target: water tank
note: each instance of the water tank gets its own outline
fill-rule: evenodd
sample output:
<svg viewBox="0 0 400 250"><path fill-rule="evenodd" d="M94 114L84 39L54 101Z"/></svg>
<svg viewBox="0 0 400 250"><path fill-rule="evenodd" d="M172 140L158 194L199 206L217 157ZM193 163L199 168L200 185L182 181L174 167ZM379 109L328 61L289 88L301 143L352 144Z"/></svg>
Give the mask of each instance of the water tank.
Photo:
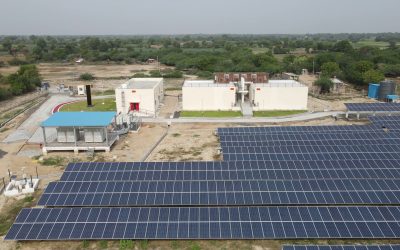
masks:
<svg viewBox="0 0 400 250"><path fill-rule="evenodd" d="M394 95L396 91L396 85L394 81L385 81L380 83L379 94L379 100L386 100L388 94L389 95Z"/></svg>
<svg viewBox="0 0 400 250"><path fill-rule="evenodd" d="M368 93L368 97L373 99L377 99L378 97L379 92L380 84L375 83L371 83L369 84Z"/></svg>

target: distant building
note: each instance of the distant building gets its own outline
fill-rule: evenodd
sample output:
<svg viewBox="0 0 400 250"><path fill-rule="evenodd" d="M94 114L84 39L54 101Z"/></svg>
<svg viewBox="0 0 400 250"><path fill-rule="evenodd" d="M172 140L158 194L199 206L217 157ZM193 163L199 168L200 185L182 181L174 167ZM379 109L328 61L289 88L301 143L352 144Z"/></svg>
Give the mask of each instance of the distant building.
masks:
<svg viewBox="0 0 400 250"><path fill-rule="evenodd" d="M164 97L163 78L133 78L118 87L115 91L117 112L123 114L132 113L137 116L156 116Z"/></svg>
<svg viewBox="0 0 400 250"><path fill-rule="evenodd" d="M77 95L80 96L86 96L86 89L85 85L78 85L77 88Z"/></svg>
<svg viewBox="0 0 400 250"><path fill-rule="evenodd" d="M294 80L269 80L268 73L216 73L213 80L189 80L185 81L182 89L182 109L187 111L228 110L237 111L242 110L243 114L254 111L269 110L306 110L308 98L308 87Z"/></svg>
<svg viewBox="0 0 400 250"><path fill-rule="evenodd" d="M287 80L292 80L299 81L299 75L292 73L291 73L286 72L282 73L282 79Z"/></svg>

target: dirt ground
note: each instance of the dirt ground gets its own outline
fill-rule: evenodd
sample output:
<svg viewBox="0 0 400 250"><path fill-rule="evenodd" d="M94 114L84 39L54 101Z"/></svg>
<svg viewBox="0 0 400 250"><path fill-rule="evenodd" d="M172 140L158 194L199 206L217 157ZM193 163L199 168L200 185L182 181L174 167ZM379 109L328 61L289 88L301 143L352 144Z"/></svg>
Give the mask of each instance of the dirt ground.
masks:
<svg viewBox="0 0 400 250"><path fill-rule="evenodd" d="M50 81L57 80L57 81L61 80L74 78L78 78L80 74L85 73L92 73L95 77L104 78L119 77L123 76L130 77L136 73L141 72L145 73L149 71L158 69L157 64L103 64L93 65L81 64L59 63L41 63L36 65L39 69L40 73L44 79ZM17 66L11 66L7 67L0 67L0 74L7 75L15 72L20 68ZM166 69L169 67L161 65L160 69Z"/></svg>
<svg viewBox="0 0 400 250"><path fill-rule="evenodd" d="M165 118L170 118L171 115L176 111L180 110L179 103L179 96L181 95L181 91L177 90L173 90L175 91L165 91L165 94L164 99L162 103L158 117Z"/></svg>

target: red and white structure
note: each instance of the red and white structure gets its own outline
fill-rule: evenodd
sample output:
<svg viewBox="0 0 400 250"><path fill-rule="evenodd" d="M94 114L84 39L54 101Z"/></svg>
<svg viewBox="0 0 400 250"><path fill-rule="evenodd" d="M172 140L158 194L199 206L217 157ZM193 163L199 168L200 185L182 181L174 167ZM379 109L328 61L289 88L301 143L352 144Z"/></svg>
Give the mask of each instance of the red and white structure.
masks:
<svg viewBox="0 0 400 250"><path fill-rule="evenodd" d="M156 116L164 97L163 78L132 78L120 86L115 90L116 102L117 114L133 114L136 116Z"/></svg>

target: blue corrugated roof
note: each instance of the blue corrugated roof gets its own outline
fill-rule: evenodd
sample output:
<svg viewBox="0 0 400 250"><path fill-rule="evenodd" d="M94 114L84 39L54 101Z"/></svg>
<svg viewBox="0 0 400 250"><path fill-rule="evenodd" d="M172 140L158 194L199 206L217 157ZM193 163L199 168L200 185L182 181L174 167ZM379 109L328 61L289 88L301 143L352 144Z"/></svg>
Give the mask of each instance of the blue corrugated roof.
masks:
<svg viewBox="0 0 400 250"><path fill-rule="evenodd" d="M92 126L93 127L103 127L107 126L111 123L113 119L117 112L57 112L50 117L41 124L42 127L88 127Z"/></svg>

